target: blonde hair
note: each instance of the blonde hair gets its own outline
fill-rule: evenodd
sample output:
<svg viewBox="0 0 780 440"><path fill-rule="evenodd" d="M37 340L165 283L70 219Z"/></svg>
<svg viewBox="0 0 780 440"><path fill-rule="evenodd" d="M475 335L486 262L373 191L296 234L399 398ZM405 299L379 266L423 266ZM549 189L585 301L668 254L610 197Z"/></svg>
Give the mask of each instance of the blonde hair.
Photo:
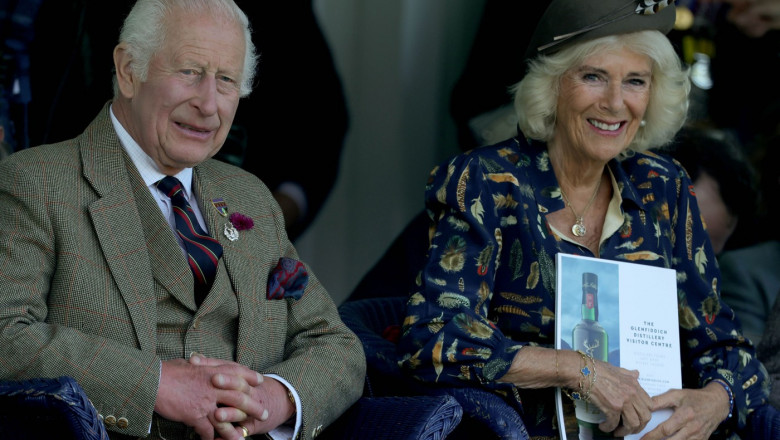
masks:
<svg viewBox="0 0 780 440"><path fill-rule="evenodd" d="M519 83L513 86L514 104L520 130L529 138L546 142L551 139L555 127L560 80L567 71L579 65L587 58L596 53L623 48L648 56L653 61L649 100L644 119L645 123L638 131L628 148L634 151L642 151L669 143L684 123L687 115L690 86L687 69L683 67L678 55L665 35L655 30L646 30L634 33L607 36L577 44L550 55L539 57L530 62L528 73Z"/></svg>

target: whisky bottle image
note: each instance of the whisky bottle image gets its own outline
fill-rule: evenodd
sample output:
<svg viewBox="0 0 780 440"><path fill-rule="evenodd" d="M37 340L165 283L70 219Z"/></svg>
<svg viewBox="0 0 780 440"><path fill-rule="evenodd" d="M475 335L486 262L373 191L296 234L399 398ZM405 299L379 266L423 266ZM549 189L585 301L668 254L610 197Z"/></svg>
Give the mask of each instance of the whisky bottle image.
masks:
<svg viewBox="0 0 780 440"><path fill-rule="evenodd" d="M582 294L581 319L574 327L572 331L572 346L574 350L579 350L595 360L608 362L608 335L606 331L598 322L598 277L596 273L586 272L582 274ZM580 437L597 439L604 438L612 438L612 434L600 432L597 425L606 419L602 412L591 402L576 399L575 404L576 417L580 428ZM583 378L583 386L587 387L586 381L590 378ZM587 365L588 369L593 365Z"/></svg>

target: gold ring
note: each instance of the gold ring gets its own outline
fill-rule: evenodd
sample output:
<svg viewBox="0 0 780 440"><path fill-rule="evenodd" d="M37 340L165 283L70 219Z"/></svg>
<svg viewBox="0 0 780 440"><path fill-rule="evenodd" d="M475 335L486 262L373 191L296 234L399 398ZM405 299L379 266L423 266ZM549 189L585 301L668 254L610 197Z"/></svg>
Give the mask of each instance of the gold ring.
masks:
<svg viewBox="0 0 780 440"><path fill-rule="evenodd" d="M245 426L241 426L242 431L243 433L243 437L245 438L249 436L249 434L248 430Z"/></svg>

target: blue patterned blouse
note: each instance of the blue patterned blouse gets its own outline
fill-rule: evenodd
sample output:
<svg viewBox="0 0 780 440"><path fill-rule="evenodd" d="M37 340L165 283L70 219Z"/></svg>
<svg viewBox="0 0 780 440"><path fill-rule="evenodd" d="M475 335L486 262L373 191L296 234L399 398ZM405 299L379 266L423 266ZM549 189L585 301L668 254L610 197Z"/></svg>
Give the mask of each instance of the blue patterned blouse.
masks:
<svg viewBox="0 0 780 440"><path fill-rule="evenodd" d="M424 382L453 387L478 386L494 390L519 409L530 435L537 438L556 437L553 390L523 390L495 381L505 375L517 351L526 344L554 347L554 324L555 254L560 252L594 257L587 248L559 238L546 222L545 215L565 207L544 143L529 142L521 137L463 153L433 169L426 190L426 205L433 222L428 260L417 282L419 289L410 296L399 347L403 371ZM678 162L650 153L637 153L627 158L607 163L620 192L623 221L619 229L600 244L600 258L676 269L684 387L699 387L716 378L729 382L734 393L734 417L721 428L743 427L749 410L767 401L769 383L765 369L755 357L754 348L741 334L733 311L719 299L719 269L700 216L690 179Z"/></svg>

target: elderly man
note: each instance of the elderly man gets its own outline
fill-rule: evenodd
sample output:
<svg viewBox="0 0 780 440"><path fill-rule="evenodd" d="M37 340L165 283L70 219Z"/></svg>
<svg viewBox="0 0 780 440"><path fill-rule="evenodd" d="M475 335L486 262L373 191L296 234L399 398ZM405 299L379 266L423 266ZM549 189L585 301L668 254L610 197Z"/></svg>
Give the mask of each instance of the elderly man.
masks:
<svg viewBox="0 0 780 440"><path fill-rule="evenodd" d="M342 324L329 294L298 258L285 233L283 215L266 187L253 175L211 158L224 143L241 97L249 93L256 60L245 14L230 0L138 0L126 19L115 51L115 96L79 137L62 143L24 150L0 162L0 369L0 379L69 375L80 383L116 438L141 437L180 439L192 437L234 439L267 432L274 438L313 438L356 400L361 392L365 363L358 339Z"/></svg>

